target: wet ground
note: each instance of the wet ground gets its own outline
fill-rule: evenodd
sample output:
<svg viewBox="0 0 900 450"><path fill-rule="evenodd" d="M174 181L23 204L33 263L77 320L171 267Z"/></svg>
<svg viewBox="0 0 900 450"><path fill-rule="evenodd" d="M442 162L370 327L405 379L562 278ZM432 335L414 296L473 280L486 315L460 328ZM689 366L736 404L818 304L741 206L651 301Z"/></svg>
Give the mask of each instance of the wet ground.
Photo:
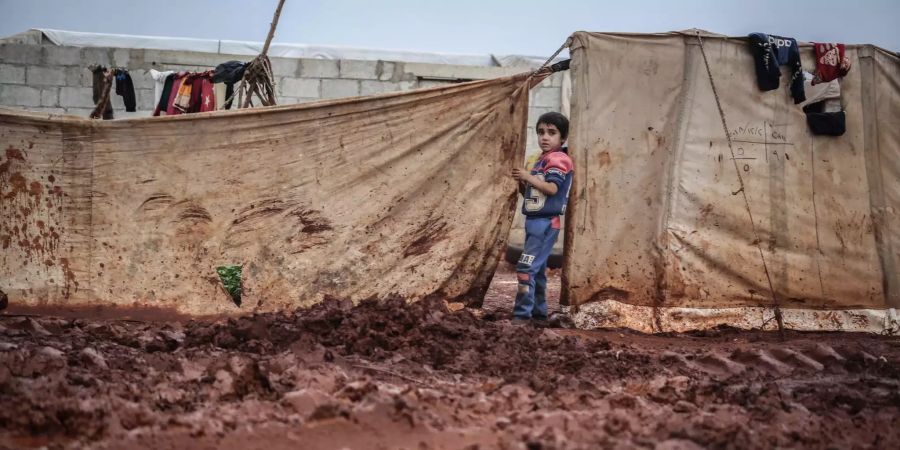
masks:
<svg viewBox="0 0 900 450"><path fill-rule="evenodd" d="M253 316L210 323L159 323L0 315L0 447L119 448L511 448L900 448L900 339L850 333L775 333L721 329L685 334L647 335L621 330L586 331L516 326L506 320L516 282L510 268L500 271L483 310L459 310L438 300L405 305L401 300L357 305L333 301L296 313Z"/></svg>

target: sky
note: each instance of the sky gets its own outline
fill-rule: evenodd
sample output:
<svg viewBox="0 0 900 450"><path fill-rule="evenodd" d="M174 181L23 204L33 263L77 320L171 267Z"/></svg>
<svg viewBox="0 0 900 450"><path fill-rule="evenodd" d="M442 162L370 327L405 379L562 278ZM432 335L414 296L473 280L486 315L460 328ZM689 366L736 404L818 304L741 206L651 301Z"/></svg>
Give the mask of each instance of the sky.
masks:
<svg viewBox="0 0 900 450"><path fill-rule="evenodd" d="M743 35L757 31L811 41L875 44L894 51L900 51L900 0L742 0L700 1L624 0L612 1L458 0L450 2L419 0L286 0L274 42L334 45L379 49L397 49L443 53L551 55L573 31L660 32L696 28L729 35ZM278 0L0 0L0 36L7 36L33 28L49 28L75 31L235 40L264 41Z"/></svg>

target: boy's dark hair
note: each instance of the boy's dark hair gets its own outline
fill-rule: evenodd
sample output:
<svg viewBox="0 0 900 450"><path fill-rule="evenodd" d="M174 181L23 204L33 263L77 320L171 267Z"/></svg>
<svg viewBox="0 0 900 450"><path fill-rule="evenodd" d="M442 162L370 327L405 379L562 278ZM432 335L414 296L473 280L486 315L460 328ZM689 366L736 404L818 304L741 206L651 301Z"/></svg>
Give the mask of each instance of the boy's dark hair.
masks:
<svg viewBox="0 0 900 450"><path fill-rule="evenodd" d="M538 119L535 128L542 124L554 125L558 130L562 139L567 140L569 129L569 120L562 114L558 112L548 112L541 115Z"/></svg>

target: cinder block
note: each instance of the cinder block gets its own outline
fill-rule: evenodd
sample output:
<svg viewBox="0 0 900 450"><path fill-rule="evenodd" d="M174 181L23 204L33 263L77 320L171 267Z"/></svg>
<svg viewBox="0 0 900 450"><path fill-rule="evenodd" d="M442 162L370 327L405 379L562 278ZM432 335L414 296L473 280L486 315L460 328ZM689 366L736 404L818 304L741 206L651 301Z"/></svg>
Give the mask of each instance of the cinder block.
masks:
<svg viewBox="0 0 900 450"><path fill-rule="evenodd" d="M41 90L41 106L48 107L54 107L58 106L59 92L59 88L46 88Z"/></svg>
<svg viewBox="0 0 900 450"><path fill-rule="evenodd" d="M537 88L549 88L554 87L553 82L553 76L551 75L551 76L546 78L540 83L535 87Z"/></svg>
<svg viewBox="0 0 900 450"><path fill-rule="evenodd" d="M41 46L18 44L0 44L0 63L10 63L36 65L41 63Z"/></svg>
<svg viewBox="0 0 900 450"><path fill-rule="evenodd" d="M93 76L91 71L85 67L65 67L66 81L66 85L73 87L91 87L93 84Z"/></svg>
<svg viewBox="0 0 900 450"><path fill-rule="evenodd" d="M371 79L376 80L379 78L377 70L377 61L340 60L340 78L361 79Z"/></svg>
<svg viewBox="0 0 900 450"><path fill-rule="evenodd" d="M289 78L287 77L282 79L280 86L280 91L281 95L289 97L306 98L316 98L320 96L320 80L316 79L296 78Z"/></svg>
<svg viewBox="0 0 900 450"><path fill-rule="evenodd" d="M429 80L420 80L418 83L418 87L421 88L444 87L448 87L458 83L449 81Z"/></svg>
<svg viewBox="0 0 900 450"><path fill-rule="evenodd" d="M559 88L539 88L532 91L534 95L532 103L533 106L553 108L554 109L559 109L561 104L561 92Z"/></svg>
<svg viewBox="0 0 900 450"><path fill-rule="evenodd" d="M109 50L105 48L84 48L82 51L82 65L87 66L97 64L109 67L111 63L109 55Z"/></svg>
<svg viewBox="0 0 900 450"><path fill-rule="evenodd" d="M25 109L29 111L41 113L52 114L65 114L65 109L57 107L30 107Z"/></svg>
<svg viewBox="0 0 900 450"><path fill-rule="evenodd" d="M403 66L402 70L406 76L413 77L433 78L456 79L469 80L486 79L517 74L523 71L521 67L494 67L466 66L439 64L417 63L405 62Z"/></svg>
<svg viewBox="0 0 900 450"><path fill-rule="evenodd" d="M41 93L40 89L28 86L20 85L0 85L0 104L7 106L40 106L41 100Z"/></svg>
<svg viewBox="0 0 900 450"><path fill-rule="evenodd" d="M395 63L391 62L382 61L378 61L376 67L376 72L378 75L378 79L382 81L388 81L393 80L394 76L395 68Z"/></svg>
<svg viewBox="0 0 900 450"><path fill-rule="evenodd" d="M530 106L528 114L528 122L529 126L534 126L537 120L542 114L555 110L555 108Z"/></svg>
<svg viewBox="0 0 900 450"><path fill-rule="evenodd" d="M321 81L322 85L322 98L332 99L337 98L352 97L360 95L360 89L359 82L355 80L327 79Z"/></svg>
<svg viewBox="0 0 900 450"><path fill-rule="evenodd" d="M137 110L152 111L155 107L155 103L154 91L151 89L141 89L136 91L137 101Z"/></svg>
<svg viewBox="0 0 900 450"><path fill-rule="evenodd" d="M33 86L39 85L62 86L66 84L66 75L64 67L54 67L28 66L26 70L26 84Z"/></svg>
<svg viewBox="0 0 900 450"><path fill-rule="evenodd" d="M150 75L148 70L140 69L129 70L129 72L135 89L153 89L155 85L154 81Z"/></svg>
<svg viewBox="0 0 900 450"><path fill-rule="evenodd" d="M92 96L93 92L91 88L81 87L64 87L60 89L59 98L59 105L67 109L72 108L93 108L94 104ZM113 92L111 96L116 97Z"/></svg>
<svg viewBox="0 0 900 450"><path fill-rule="evenodd" d="M125 112L125 109L123 97L116 94L115 91L115 86L113 86L110 95L110 103L112 106L114 113Z"/></svg>
<svg viewBox="0 0 900 450"><path fill-rule="evenodd" d="M361 95L373 95L390 92L400 91L400 84L398 83L386 81L375 81L365 80L361 82Z"/></svg>
<svg viewBox="0 0 900 450"><path fill-rule="evenodd" d="M300 61L300 75L304 78L339 78L340 75L339 64L337 60L314 59L304 59Z"/></svg>
<svg viewBox="0 0 900 450"><path fill-rule="evenodd" d="M0 84L25 84L25 67L6 64L0 64Z"/></svg>
<svg viewBox="0 0 900 450"><path fill-rule="evenodd" d="M65 107L66 114L78 116L83 117L89 117L92 111L93 111L93 107L89 108Z"/></svg>
<svg viewBox="0 0 900 450"><path fill-rule="evenodd" d="M299 61L295 59L281 58L271 58L270 61L273 74L276 78L281 76L290 77L295 77L299 75Z"/></svg>
<svg viewBox="0 0 900 450"><path fill-rule="evenodd" d="M118 67L122 67L127 68L130 61L130 49L122 49L121 48L113 50L113 57L111 65Z"/></svg>
<svg viewBox="0 0 900 450"><path fill-rule="evenodd" d="M51 66L73 66L81 64L81 48L75 47L66 47L46 45L42 47L43 59L44 65Z"/></svg>

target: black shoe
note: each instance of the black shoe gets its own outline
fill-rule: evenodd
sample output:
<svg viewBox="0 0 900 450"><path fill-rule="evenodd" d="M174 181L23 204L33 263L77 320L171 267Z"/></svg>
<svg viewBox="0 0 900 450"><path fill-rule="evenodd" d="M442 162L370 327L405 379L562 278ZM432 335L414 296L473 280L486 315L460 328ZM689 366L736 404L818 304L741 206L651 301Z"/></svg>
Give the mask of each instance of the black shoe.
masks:
<svg viewBox="0 0 900 450"><path fill-rule="evenodd" d="M531 324L531 319L519 317L515 317L511 319L511 324L515 326L522 326Z"/></svg>

